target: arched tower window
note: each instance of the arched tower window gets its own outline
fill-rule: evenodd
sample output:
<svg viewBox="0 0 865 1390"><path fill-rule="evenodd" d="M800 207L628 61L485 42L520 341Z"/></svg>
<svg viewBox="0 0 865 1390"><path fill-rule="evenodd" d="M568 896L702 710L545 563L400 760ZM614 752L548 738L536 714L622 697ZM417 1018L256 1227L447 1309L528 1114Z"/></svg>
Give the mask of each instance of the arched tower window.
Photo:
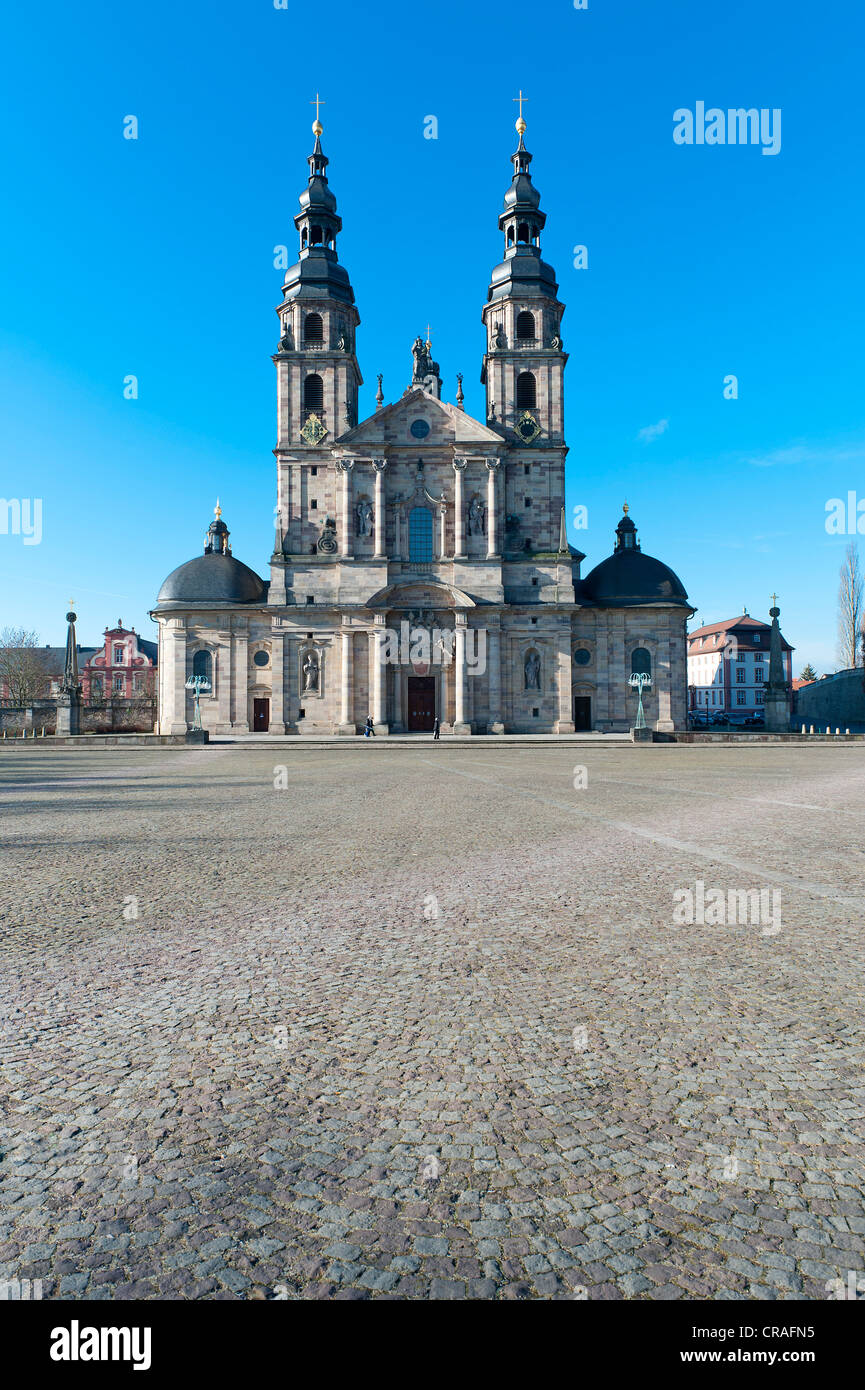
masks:
<svg viewBox="0 0 865 1390"><path fill-rule="evenodd" d="M534 339L535 335L535 322L533 314L528 311L522 311L518 314L516 326L516 335L518 340Z"/></svg>
<svg viewBox="0 0 865 1390"><path fill-rule="evenodd" d="M317 313L308 313L304 321L304 340L306 344L319 344L323 343L323 323L321 315Z"/></svg>
<svg viewBox="0 0 865 1390"><path fill-rule="evenodd" d="M520 223L517 230L517 242L521 244L527 244L530 240L530 233L528 223Z"/></svg>
<svg viewBox="0 0 865 1390"><path fill-rule="evenodd" d="M518 409L533 409L536 405L536 383L534 375L528 371L518 374L516 385L516 404Z"/></svg>
<svg viewBox="0 0 865 1390"><path fill-rule="evenodd" d="M410 561L419 562L428 562L433 560L433 520L432 513L425 507L414 507L409 514L409 555Z"/></svg>
<svg viewBox="0 0 865 1390"><path fill-rule="evenodd" d="M323 228L319 225L313 224L310 229L310 240L312 245L322 245L324 242Z"/></svg>
<svg viewBox="0 0 865 1390"><path fill-rule="evenodd" d="M304 380L304 407L312 410L319 410L323 408L324 398L322 378L317 374L310 374Z"/></svg>
<svg viewBox="0 0 865 1390"><path fill-rule="evenodd" d="M651 653L644 647L640 647L633 650L631 654L631 674L644 674L651 677L652 673Z"/></svg>
<svg viewBox="0 0 865 1390"><path fill-rule="evenodd" d="M212 657L210 652L206 650L199 650L194 653L192 675L202 677L212 686Z"/></svg>
<svg viewBox="0 0 865 1390"><path fill-rule="evenodd" d="M513 224L508 227L507 234L507 246L511 248L514 244L515 237Z"/></svg>

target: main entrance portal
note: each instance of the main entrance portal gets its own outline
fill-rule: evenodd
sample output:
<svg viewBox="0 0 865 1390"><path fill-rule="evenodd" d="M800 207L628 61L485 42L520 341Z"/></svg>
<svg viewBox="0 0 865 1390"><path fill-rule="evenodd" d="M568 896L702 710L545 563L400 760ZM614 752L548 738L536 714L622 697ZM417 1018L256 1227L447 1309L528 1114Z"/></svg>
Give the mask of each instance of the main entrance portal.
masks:
<svg viewBox="0 0 865 1390"><path fill-rule="evenodd" d="M435 718L435 678L430 676L424 677L407 677L407 727L409 731L417 731L432 732Z"/></svg>

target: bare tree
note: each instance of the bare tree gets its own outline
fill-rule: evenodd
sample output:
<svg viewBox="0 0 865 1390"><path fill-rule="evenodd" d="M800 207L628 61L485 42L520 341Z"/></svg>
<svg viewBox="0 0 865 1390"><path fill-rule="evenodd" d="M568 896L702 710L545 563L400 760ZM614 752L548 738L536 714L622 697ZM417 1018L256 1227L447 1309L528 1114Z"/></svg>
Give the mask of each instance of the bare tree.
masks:
<svg viewBox="0 0 865 1390"><path fill-rule="evenodd" d="M840 570L840 580L838 596L838 657L844 669L856 667L860 664L865 602L863 595L863 579L857 545L852 541L845 550L844 561Z"/></svg>
<svg viewBox="0 0 865 1390"><path fill-rule="evenodd" d="M40 648L38 634L18 628L6 627L0 633L0 695L11 703L25 705L48 694L50 686L50 677L44 661L44 650Z"/></svg>

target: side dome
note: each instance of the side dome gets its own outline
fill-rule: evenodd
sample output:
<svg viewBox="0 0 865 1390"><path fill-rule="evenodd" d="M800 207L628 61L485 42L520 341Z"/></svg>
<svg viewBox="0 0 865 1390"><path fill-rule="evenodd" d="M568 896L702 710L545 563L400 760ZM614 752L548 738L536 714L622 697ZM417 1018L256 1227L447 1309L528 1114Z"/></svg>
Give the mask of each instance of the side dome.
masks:
<svg viewBox="0 0 865 1390"><path fill-rule="evenodd" d="M691 607L685 588L673 570L661 561L642 552L636 538L636 527L627 514L627 506L617 529L617 542L613 554L596 566L582 582L581 593L584 598L603 606L637 606L649 604L663 604L685 607Z"/></svg>
<svg viewBox="0 0 865 1390"><path fill-rule="evenodd" d="M210 523L206 536L203 554L177 567L163 582L157 598L157 607L173 604L218 603L253 603L262 601L266 597L267 585L253 570L232 556L229 540L230 532L221 518L221 508L217 499L215 520Z"/></svg>
<svg viewBox="0 0 865 1390"><path fill-rule="evenodd" d="M169 602L218 602L253 603L261 600L265 593L265 584L253 570L229 554L208 553L195 558L177 567L163 582L157 598L158 605Z"/></svg>

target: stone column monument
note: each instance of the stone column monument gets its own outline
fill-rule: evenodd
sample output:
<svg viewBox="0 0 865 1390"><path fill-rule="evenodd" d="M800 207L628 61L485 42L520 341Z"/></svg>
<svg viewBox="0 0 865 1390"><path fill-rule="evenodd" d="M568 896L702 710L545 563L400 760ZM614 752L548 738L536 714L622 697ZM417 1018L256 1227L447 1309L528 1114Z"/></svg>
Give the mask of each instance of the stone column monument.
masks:
<svg viewBox="0 0 865 1390"><path fill-rule="evenodd" d="M764 703L765 715L765 727L767 732L790 732L790 693L788 688L781 644L781 637L778 619L781 611L776 605L768 610L772 621L770 643L769 677L765 689ZM773 595L773 604L777 598Z"/></svg>
<svg viewBox="0 0 865 1390"><path fill-rule="evenodd" d="M77 616L72 609L70 600L70 610L66 616L68 627L64 671L57 700L56 719L56 736L78 735L81 731L81 719L82 687L79 676L77 653L75 624Z"/></svg>

